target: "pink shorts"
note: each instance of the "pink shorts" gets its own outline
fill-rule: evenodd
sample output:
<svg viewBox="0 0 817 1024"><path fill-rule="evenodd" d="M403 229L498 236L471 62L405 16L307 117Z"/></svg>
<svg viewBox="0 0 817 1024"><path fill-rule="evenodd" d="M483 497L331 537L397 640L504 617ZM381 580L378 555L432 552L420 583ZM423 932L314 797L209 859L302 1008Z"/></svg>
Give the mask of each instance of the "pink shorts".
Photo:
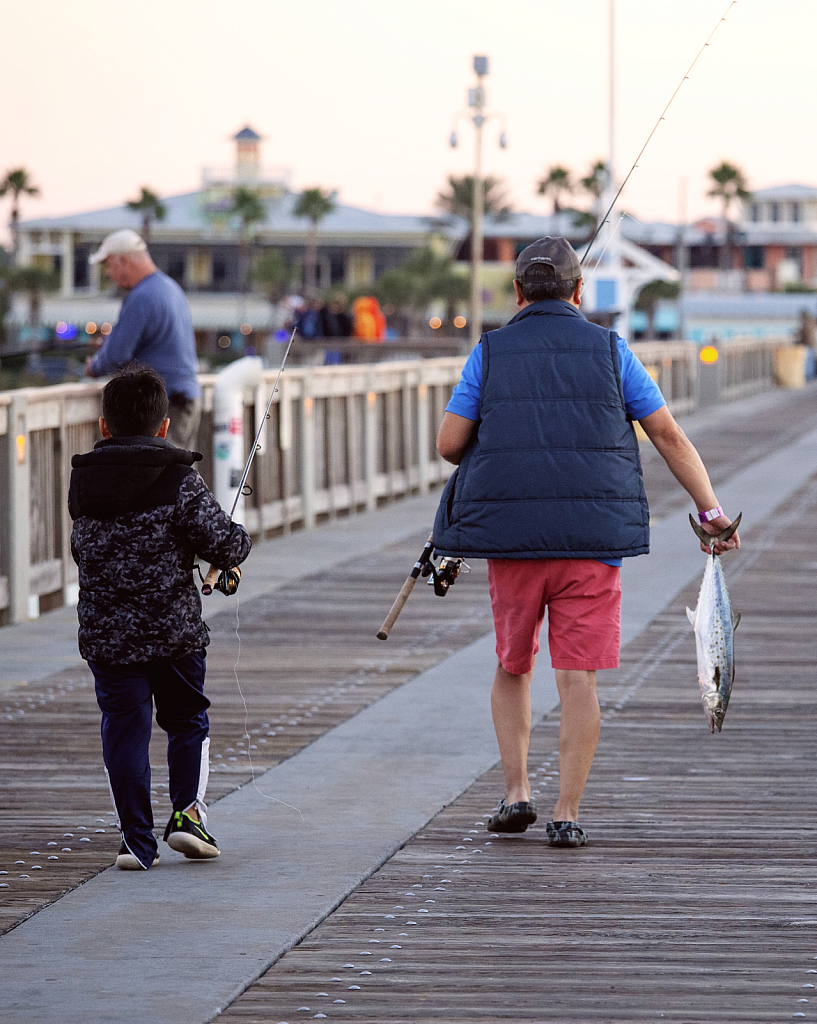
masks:
<svg viewBox="0 0 817 1024"><path fill-rule="evenodd" d="M539 635L548 608L549 644L553 669L590 670L617 668L619 663L621 590L620 569L595 560L581 559L488 559L488 575L497 642L496 651L501 664L510 674L521 675L531 671L539 646Z"/></svg>

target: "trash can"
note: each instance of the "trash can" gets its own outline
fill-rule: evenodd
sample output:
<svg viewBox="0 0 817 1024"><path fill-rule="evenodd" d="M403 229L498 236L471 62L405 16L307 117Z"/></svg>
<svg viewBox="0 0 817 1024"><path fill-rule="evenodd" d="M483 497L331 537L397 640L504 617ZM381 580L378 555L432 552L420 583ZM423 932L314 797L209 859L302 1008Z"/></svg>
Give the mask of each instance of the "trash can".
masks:
<svg viewBox="0 0 817 1024"><path fill-rule="evenodd" d="M806 372L807 358L809 350L807 346L801 345L787 345L776 348L774 353L775 365L775 375L778 385L785 388L798 389L804 388L806 383Z"/></svg>

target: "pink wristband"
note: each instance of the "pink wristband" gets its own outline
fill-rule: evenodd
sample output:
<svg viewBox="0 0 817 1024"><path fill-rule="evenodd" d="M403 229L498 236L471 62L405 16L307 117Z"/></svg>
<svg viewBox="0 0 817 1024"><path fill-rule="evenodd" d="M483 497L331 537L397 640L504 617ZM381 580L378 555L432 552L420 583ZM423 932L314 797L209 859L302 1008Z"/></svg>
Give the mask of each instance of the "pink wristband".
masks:
<svg viewBox="0 0 817 1024"><path fill-rule="evenodd" d="M706 523L723 516L723 509L720 506L704 512L698 512L698 517L701 524Z"/></svg>

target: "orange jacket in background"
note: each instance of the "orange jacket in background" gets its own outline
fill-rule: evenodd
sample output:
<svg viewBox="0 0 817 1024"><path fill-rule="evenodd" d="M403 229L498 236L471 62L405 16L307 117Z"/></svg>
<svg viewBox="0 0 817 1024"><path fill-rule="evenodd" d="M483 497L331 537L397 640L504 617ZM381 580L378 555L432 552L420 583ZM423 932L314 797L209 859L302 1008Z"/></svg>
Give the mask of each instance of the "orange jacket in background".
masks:
<svg viewBox="0 0 817 1024"><path fill-rule="evenodd" d="M386 319L376 298L369 296L362 296L355 300L352 307L353 325L353 338L371 343L377 343L385 341L386 333Z"/></svg>

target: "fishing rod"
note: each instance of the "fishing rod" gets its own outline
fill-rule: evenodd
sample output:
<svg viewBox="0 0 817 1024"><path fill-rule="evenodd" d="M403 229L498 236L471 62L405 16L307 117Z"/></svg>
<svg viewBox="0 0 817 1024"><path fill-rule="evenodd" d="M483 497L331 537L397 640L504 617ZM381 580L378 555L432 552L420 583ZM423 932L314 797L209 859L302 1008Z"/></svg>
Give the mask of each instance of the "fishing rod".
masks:
<svg viewBox="0 0 817 1024"><path fill-rule="evenodd" d="M297 332L297 327L292 330L264 415L262 418L243 472L228 519L232 522L239 500L244 494L244 490L253 459L260 446L259 441L265 423L270 417L270 409L288 357L289 352ZM212 564L202 582L202 595L209 596L215 588L229 597L236 592L242 574L239 567L221 570Z"/></svg>
<svg viewBox="0 0 817 1024"><path fill-rule="evenodd" d="M679 83L652 129L614 197L612 202L597 227L580 261L580 266L584 265L596 240L605 224L609 223L608 219L632 174L637 167L641 158L683 85L689 78L690 74L720 26L726 19L729 13L738 0L731 0L730 4L715 26Z"/></svg>
<svg viewBox="0 0 817 1024"><path fill-rule="evenodd" d="M435 594L440 597L446 596L450 588L462 572L467 574L470 570L463 558L442 557L438 567L433 564L434 554L433 534L430 534L422 551L396 598L377 635L378 640L387 641L394 623L405 605L419 577L431 577L428 581L434 588Z"/></svg>

